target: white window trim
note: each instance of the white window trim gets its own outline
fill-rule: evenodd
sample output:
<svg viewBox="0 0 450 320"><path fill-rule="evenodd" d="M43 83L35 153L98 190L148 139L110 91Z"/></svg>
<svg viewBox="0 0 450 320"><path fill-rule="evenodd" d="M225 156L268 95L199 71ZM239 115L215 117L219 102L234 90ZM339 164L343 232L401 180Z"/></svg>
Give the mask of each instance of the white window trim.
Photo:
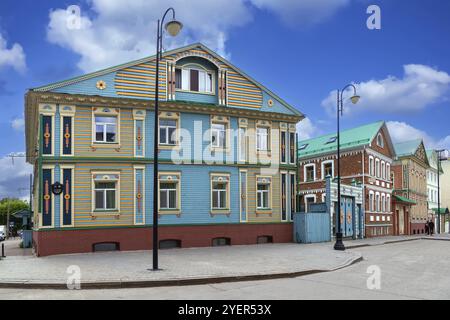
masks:
<svg viewBox="0 0 450 320"><path fill-rule="evenodd" d="M369 210L370 212L374 212L375 210L375 193L373 191L369 191ZM372 200L371 198L370 196L372 196Z"/></svg>
<svg viewBox="0 0 450 320"><path fill-rule="evenodd" d="M231 176L229 173L225 173L213 172L215 173L210 173L210 210L211 214L230 214L231 211L230 206L230 187L231 179L230 181ZM213 177L227 177L228 181L226 183L226 208L213 208Z"/></svg>
<svg viewBox="0 0 450 320"><path fill-rule="evenodd" d="M312 164L308 164L304 165L303 171L304 182L311 182L316 181L316 164L314 163L310 163ZM307 180L306 169L309 167L313 167L313 180Z"/></svg>
<svg viewBox="0 0 450 320"><path fill-rule="evenodd" d="M376 140L377 145L382 148L384 148L384 141L383 137L381 133L378 133ZM381 144L379 143L379 139L381 139L380 142L381 140Z"/></svg>
<svg viewBox="0 0 450 320"><path fill-rule="evenodd" d="M121 177L120 172L116 171L115 172L91 171L91 187L92 191L91 196L91 216L103 216L116 215L120 215L120 182ZM114 209L110 209L102 210L96 209L95 204L95 181L100 182L102 181L107 182L115 182L116 186L115 200L116 208ZM119 178L112 180L99 180L101 179L95 180L93 175L115 175Z"/></svg>
<svg viewBox="0 0 450 320"><path fill-rule="evenodd" d="M271 147L270 142L271 141L270 137L271 133L271 128L266 126L258 126L257 125L255 135L256 133L256 148L257 152L267 152L271 151ZM258 137L261 136L258 131L260 129L266 129L267 131L267 135L263 135L267 137L266 141L266 144L267 148L266 149L262 149L258 148Z"/></svg>
<svg viewBox="0 0 450 320"><path fill-rule="evenodd" d="M176 81L176 69L185 70L189 70L189 89L176 88L176 84L175 87L175 91L182 92L198 94L211 95L215 95L216 87L215 82L216 84L216 71L207 69L201 65L196 63L189 63L183 66L175 66L175 70L174 74L175 78L174 80ZM206 74L211 74L211 91L194 91L190 90L190 70L194 70L206 72ZM199 90L200 88L200 83L199 85Z"/></svg>
<svg viewBox="0 0 450 320"><path fill-rule="evenodd" d="M229 117L222 117L219 119L220 117L212 116L211 115L209 132L210 140L209 146L211 151L228 152L231 150L231 141L230 136L231 132L230 127L230 121ZM212 128L214 124L219 124L224 125L225 129L225 147L217 146L213 146L212 138L213 136L213 132L214 130Z"/></svg>
<svg viewBox="0 0 450 320"><path fill-rule="evenodd" d="M158 174L158 193L159 195L160 190L161 176L169 175L170 176L177 176L177 178L176 185L177 207L176 209L161 209L160 206L160 197L158 196L158 212L160 215L171 214L175 214L179 215L181 212L181 205L182 207L181 200L181 173L179 172L159 171Z"/></svg>
<svg viewBox="0 0 450 320"><path fill-rule="evenodd" d="M326 160L321 163L321 179L324 180L325 178L325 171L324 173L325 164L327 164L331 163L332 165L332 173L331 178L334 178L334 160Z"/></svg>
<svg viewBox="0 0 450 320"><path fill-rule="evenodd" d="M75 106L60 106L60 156L63 157L69 157L74 156L75 143L74 134L74 124L76 108ZM63 154L63 148L65 137L65 131L63 123L64 121L62 120L66 117L70 117L71 119L71 130L70 134L71 146L71 153L69 154ZM70 111L61 110L62 107L69 107Z"/></svg>
<svg viewBox="0 0 450 320"><path fill-rule="evenodd" d="M93 108L92 111L92 139L91 143L93 147L116 147L114 148L120 147L121 120L120 113L117 109L113 108ZM117 121L116 122L116 141L112 142L102 142L96 141L96 124L95 117L97 116L102 117L116 117Z"/></svg>
<svg viewBox="0 0 450 320"><path fill-rule="evenodd" d="M375 160L373 156L369 156L369 175L373 177L375 176Z"/></svg>
<svg viewBox="0 0 450 320"><path fill-rule="evenodd" d="M314 199L314 202L312 203L316 203L316 196L315 194L313 195L305 195L304 198L305 213L309 212L308 211L307 203L308 203L307 199L311 198Z"/></svg>
<svg viewBox="0 0 450 320"><path fill-rule="evenodd" d="M257 175L256 178L255 182L256 200L256 213L272 213L273 204L272 199L272 186L273 180L272 182L273 177L271 176L263 176ZM269 185L268 192L268 203L269 207L265 208L266 207L258 207L258 179L261 178L266 178L270 179L270 183L265 183ZM286 182L289 184L289 181Z"/></svg>
<svg viewBox="0 0 450 320"><path fill-rule="evenodd" d="M375 176L376 178L380 178L380 159L376 158L375 161Z"/></svg>

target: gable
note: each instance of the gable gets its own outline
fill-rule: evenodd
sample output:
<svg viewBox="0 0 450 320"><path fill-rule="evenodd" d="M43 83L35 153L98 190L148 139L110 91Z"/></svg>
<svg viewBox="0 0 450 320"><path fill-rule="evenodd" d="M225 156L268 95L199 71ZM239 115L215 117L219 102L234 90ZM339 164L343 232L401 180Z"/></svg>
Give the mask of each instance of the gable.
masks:
<svg viewBox="0 0 450 320"><path fill-rule="evenodd" d="M423 143L422 141L414 154L416 158L420 160L422 162L427 165L429 165L428 157L427 157L425 148Z"/></svg>
<svg viewBox="0 0 450 320"><path fill-rule="evenodd" d="M394 158L395 156L395 151L393 143L386 125L383 121L383 123L379 129L374 134L370 144L371 149L372 149L390 158ZM380 137L382 139L379 141Z"/></svg>
<svg viewBox="0 0 450 320"><path fill-rule="evenodd" d="M301 113L276 95L227 61L200 43L189 46L164 53L160 65L159 98L163 101L184 101L228 106L234 108L258 110L265 112L274 112L304 117ZM118 98L122 97L127 98L154 100L155 96L155 85L156 65L155 56L146 58L53 84L33 89L34 91L90 95ZM198 64L208 64L214 73L213 93L183 92L175 87L175 70L185 63L187 58Z"/></svg>

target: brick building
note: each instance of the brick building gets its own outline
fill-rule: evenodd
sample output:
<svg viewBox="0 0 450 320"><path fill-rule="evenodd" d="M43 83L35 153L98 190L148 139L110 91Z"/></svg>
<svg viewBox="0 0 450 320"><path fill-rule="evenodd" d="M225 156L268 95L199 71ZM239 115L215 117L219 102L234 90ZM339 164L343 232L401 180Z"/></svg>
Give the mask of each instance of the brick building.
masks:
<svg viewBox="0 0 450 320"><path fill-rule="evenodd" d="M362 184L364 190L363 209L365 213L365 236L369 237L389 235L393 234L393 223L391 205L392 190L391 167L395 153L389 132L384 121L380 121L347 130L341 132L341 173L342 183L347 184L358 183ZM309 203L325 202L325 178L328 174L335 178L337 172L336 139L336 134L334 133L298 142L299 176L299 182L298 191L300 207L307 212Z"/></svg>

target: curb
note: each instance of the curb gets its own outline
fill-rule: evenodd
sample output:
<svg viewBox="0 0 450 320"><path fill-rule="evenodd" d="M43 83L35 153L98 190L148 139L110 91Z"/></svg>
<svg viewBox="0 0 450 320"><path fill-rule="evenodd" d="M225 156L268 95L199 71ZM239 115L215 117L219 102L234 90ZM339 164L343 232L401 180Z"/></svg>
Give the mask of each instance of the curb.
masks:
<svg viewBox="0 0 450 320"><path fill-rule="evenodd" d="M428 239L426 238L414 238L410 239L406 239L394 240L378 243L374 243L374 244L367 243L363 244L346 246L346 249L352 249L364 247L377 246L389 244L399 243L403 242L414 241L425 239Z"/></svg>
<svg viewBox="0 0 450 320"><path fill-rule="evenodd" d="M263 274L236 276L211 277L184 279L154 280L126 281L116 280L118 281L91 282L81 283L81 289L111 289L134 288L145 288L156 287L177 286L200 285L233 282L253 281L277 279L298 277L303 276L320 273L330 272L345 268L364 260L361 255L358 257L349 259L341 265L329 270L321 269L314 269L302 271L285 273ZM24 281L12 281L10 282L0 282L0 288L5 289L49 289L68 290L66 283L44 283Z"/></svg>

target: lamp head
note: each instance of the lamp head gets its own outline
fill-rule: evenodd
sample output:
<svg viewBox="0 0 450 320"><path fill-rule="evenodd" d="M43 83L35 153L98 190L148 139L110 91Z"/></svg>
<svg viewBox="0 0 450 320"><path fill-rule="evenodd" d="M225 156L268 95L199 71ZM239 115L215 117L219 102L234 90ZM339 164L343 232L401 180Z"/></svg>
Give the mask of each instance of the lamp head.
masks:
<svg viewBox="0 0 450 320"><path fill-rule="evenodd" d="M359 102L360 98L360 97L359 95L355 95L350 98L352 103L355 104L357 104Z"/></svg>
<svg viewBox="0 0 450 320"><path fill-rule="evenodd" d="M174 19L174 20L169 21L165 26L166 31L172 36L177 36L183 27L183 24L180 22Z"/></svg>

